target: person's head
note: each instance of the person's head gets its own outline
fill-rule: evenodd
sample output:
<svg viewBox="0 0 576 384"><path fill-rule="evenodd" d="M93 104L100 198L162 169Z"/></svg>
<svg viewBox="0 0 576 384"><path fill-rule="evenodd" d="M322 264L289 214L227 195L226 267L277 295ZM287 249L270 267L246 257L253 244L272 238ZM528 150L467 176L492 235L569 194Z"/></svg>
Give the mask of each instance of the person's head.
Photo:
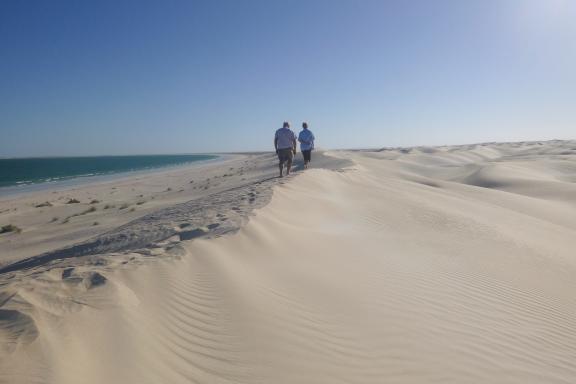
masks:
<svg viewBox="0 0 576 384"><path fill-rule="evenodd" d="M303 122L302 124L302 128L304 129L308 129L308 125L307 122Z"/></svg>
<svg viewBox="0 0 576 384"><path fill-rule="evenodd" d="M283 123L283 128L290 128L290 123L286 121Z"/></svg>

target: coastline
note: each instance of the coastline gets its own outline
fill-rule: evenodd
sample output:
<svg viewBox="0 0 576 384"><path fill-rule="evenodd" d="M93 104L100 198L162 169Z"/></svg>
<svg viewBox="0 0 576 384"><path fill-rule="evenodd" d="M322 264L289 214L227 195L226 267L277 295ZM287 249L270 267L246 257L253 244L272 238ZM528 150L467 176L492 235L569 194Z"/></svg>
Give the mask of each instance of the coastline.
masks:
<svg viewBox="0 0 576 384"><path fill-rule="evenodd" d="M60 190L68 188L78 187L114 181L159 173L167 172L180 169L225 161L234 158L235 154L209 154L217 157L212 159L202 160L187 163L154 167L130 171L122 171L96 175L82 176L84 175L73 176L59 180L37 182L31 183L24 183L16 185L0 187L0 199L18 196L25 194L38 192Z"/></svg>
<svg viewBox="0 0 576 384"><path fill-rule="evenodd" d="M5 265L20 259L31 257L68 245L83 241L94 236L111 230L150 212L212 193L220 188L240 182L242 178L247 179L255 178L256 170L245 171L244 163L255 156L249 155L223 155L219 158L195 163L158 169L118 174L59 183L55 185L38 185L38 190L31 190L0 196L0 225L15 225L21 232L0 235L0 265ZM230 173L225 179L220 176ZM70 200L79 202L69 204Z"/></svg>

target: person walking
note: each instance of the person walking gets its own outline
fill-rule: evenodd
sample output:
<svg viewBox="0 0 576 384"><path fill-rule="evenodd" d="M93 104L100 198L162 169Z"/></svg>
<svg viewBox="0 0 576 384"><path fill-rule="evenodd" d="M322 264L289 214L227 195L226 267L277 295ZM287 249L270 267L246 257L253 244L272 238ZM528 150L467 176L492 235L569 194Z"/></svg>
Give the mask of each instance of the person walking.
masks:
<svg viewBox="0 0 576 384"><path fill-rule="evenodd" d="M298 140L300 143L300 148L303 155L304 161L304 168L307 169L311 160L311 152L314 148L314 142L315 138L312 132L308 129L308 125L305 121L302 124L302 131L299 133Z"/></svg>
<svg viewBox="0 0 576 384"><path fill-rule="evenodd" d="M274 144L279 161L279 165L280 177L283 177L283 171L284 163L286 163L287 170L286 174L289 175L290 173L293 160L293 157L296 153L296 137L294 133L290 128L290 124L288 122L284 122L282 127L276 131L274 140Z"/></svg>

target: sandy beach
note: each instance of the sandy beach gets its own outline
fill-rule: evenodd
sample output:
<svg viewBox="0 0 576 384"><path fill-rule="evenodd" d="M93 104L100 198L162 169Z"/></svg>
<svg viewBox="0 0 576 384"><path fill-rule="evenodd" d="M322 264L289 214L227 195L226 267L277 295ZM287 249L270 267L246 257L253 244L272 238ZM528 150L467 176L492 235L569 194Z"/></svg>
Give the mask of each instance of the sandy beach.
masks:
<svg viewBox="0 0 576 384"><path fill-rule="evenodd" d="M0 241L0 266L74 244L115 229L142 216L177 204L204 197L228 189L252 183L272 176L269 164L270 155L244 154L241 155L224 155L219 161L161 170L115 176L103 181L83 183L70 187L60 186L64 183L57 184L54 188L44 188L40 191L0 196L0 218L2 225L12 224L22 232L5 235Z"/></svg>
<svg viewBox="0 0 576 384"><path fill-rule="evenodd" d="M0 199L0 221L21 228L21 232L0 234L0 383L9 383L439 383L576 383L576 146L576 140L325 152L316 154L311 169L303 171L299 162L293 175L278 179L274 154L239 154L219 163L77 187Z"/></svg>

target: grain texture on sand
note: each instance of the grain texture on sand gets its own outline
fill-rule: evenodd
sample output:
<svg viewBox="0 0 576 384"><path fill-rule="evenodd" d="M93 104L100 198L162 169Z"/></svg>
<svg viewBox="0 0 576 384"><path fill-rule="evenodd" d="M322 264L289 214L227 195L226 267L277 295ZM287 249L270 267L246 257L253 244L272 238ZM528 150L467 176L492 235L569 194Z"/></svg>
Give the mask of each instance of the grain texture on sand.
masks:
<svg viewBox="0 0 576 384"><path fill-rule="evenodd" d="M576 383L576 286L574 172L574 155L561 154L572 142L535 144L496 144L473 147L335 153L355 162L343 172L311 169L276 187L271 201L234 235L183 243L181 258L148 263L138 268L111 269L104 273L107 282L76 297L80 311L32 298L30 286L19 293L34 310L20 312L32 318L38 333L12 347L0 376L5 382L100 383ZM7 317L23 327L27 320L14 314ZM507 177L509 167L526 170Z"/></svg>

